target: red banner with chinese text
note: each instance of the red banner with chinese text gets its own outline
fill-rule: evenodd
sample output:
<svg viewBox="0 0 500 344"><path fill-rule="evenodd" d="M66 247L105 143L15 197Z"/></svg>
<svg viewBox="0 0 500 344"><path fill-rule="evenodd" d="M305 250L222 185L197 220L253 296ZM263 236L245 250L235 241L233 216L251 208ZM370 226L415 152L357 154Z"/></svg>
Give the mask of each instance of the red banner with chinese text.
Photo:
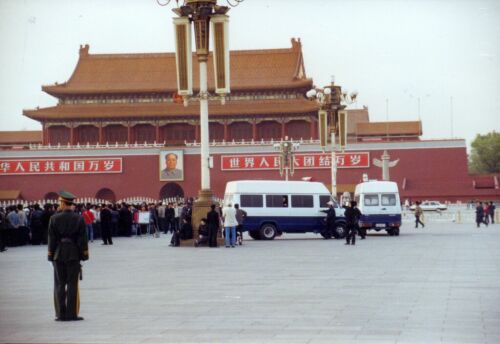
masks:
<svg viewBox="0 0 500 344"><path fill-rule="evenodd" d="M221 169L228 171L268 170L279 169L279 154L269 154L265 155L225 155L221 156ZM294 156L294 165L295 169L323 169L331 168L331 153L296 153ZM366 168L370 167L370 161L369 152L359 152L355 153L336 153L337 168Z"/></svg>
<svg viewBox="0 0 500 344"><path fill-rule="evenodd" d="M87 174L110 173L122 173L122 158L85 158L83 159L34 159L0 160L0 175L24 175L47 174Z"/></svg>

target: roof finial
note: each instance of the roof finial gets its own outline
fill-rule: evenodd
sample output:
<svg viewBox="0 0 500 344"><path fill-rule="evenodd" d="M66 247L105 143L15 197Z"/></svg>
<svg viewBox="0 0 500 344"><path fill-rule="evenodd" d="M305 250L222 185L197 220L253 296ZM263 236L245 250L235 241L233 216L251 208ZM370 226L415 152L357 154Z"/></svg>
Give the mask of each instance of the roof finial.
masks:
<svg viewBox="0 0 500 344"><path fill-rule="evenodd" d="M83 45L80 45L80 49L79 52L80 56L88 56L89 54L89 45L87 44Z"/></svg>
<svg viewBox="0 0 500 344"><path fill-rule="evenodd" d="M300 51L301 47L301 43L300 38L292 38L291 41L292 45L292 49L299 49Z"/></svg>

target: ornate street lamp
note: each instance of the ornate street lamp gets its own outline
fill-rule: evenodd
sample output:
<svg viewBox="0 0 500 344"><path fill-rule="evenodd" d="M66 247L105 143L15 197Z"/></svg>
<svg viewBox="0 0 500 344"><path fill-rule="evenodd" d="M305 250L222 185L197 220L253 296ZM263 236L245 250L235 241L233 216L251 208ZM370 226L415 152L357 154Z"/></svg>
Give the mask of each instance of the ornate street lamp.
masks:
<svg viewBox="0 0 500 344"><path fill-rule="evenodd" d="M294 173L294 152L299 148L300 144L297 142L293 142L293 140L289 140L287 135L284 140L274 144L274 149L279 150L280 154L280 162L279 166L280 172L280 176L284 176L282 175L285 174L285 180L288 181L289 172L292 177Z"/></svg>
<svg viewBox="0 0 500 344"><path fill-rule="evenodd" d="M182 96L186 107L189 100L194 98L200 101L200 125L201 187L197 200L193 206L193 226L196 230L200 219L206 216L212 202L213 197L210 188L209 124L208 117L208 101L209 97L207 81L207 64L209 52L209 39L212 30L215 91L223 103L226 95L230 93L228 24L230 19L226 14L231 8L217 5L217 0L183 0L181 7L178 0L176 0L177 7L172 9L178 17L173 19L176 48L176 62L178 94ZM196 53L199 65L199 95L193 98L192 65L191 22L194 26ZM244 0L226 0L232 8ZM171 0L162 1L156 0L160 5L165 6L169 4Z"/></svg>
<svg viewBox="0 0 500 344"><path fill-rule="evenodd" d="M344 110L346 106L355 102L358 96L358 92L347 93L347 91L342 91L341 86L335 85L333 78L331 84L322 88L317 88L309 90L306 94L307 98L314 100L319 104L320 108L318 112L319 133L320 143L323 151L326 150L328 138L328 131L330 131L331 139L331 177L332 193L333 197L337 198L337 187L336 176L337 172L336 149L336 135L340 135L340 146L343 151L347 142L347 114Z"/></svg>

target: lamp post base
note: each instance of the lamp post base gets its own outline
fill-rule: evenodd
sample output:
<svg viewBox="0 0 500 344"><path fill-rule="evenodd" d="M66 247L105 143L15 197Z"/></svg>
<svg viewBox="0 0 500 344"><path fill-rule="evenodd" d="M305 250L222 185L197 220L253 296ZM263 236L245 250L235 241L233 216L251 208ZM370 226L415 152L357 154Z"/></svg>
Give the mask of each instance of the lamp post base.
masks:
<svg viewBox="0 0 500 344"><path fill-rule="evenodd" d="M194 240L198 239L198 227L200 224L202 218L206 218L207 214L211 209L210 206L214 203L213 198L213 193L209 188L204 190L200 190L198 194L198 198L194 201L192 211L192 217L191 221L193 229L193 239L185 240L181 240L180 246L194 246ZM224 244L220 234L218 234L217 238L217 242L219 246Z"/></svg>

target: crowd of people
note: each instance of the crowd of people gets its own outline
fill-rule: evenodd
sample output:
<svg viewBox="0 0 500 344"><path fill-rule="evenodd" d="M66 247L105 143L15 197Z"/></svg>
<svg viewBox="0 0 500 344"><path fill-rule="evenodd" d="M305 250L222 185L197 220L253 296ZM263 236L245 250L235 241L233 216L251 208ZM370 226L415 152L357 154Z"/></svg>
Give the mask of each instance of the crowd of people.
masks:
<svg viewBox="0 0 500 344"><path fill-rule="evenodd" d="M74 211L83 217L88 241L91 243L100 238L103 245L113 245L113 237L120 236L130 237L135 236L139 237L147 235L159 237L160 233L172 233L171 246L179 246L181 240L193 239L192 214L193 199L191 198L184 202L128 204L124 203L108 204L73 204ZM42 206L38 204L27 206L21 204L10 206L6 209L0 208L0 251L6 250L8 246L35 245L46 245L50 218L60 210L58 204L49 203ZM212 247L217 247L217 236L221 234L221 229L225 227L226 246L234 247L238 237L241 242L243 221L246 214L236 203L234 208L229 205L223 209L214 204L211 210L198 226L198 238L194 238L196 246L206 245Z"/></svg>

